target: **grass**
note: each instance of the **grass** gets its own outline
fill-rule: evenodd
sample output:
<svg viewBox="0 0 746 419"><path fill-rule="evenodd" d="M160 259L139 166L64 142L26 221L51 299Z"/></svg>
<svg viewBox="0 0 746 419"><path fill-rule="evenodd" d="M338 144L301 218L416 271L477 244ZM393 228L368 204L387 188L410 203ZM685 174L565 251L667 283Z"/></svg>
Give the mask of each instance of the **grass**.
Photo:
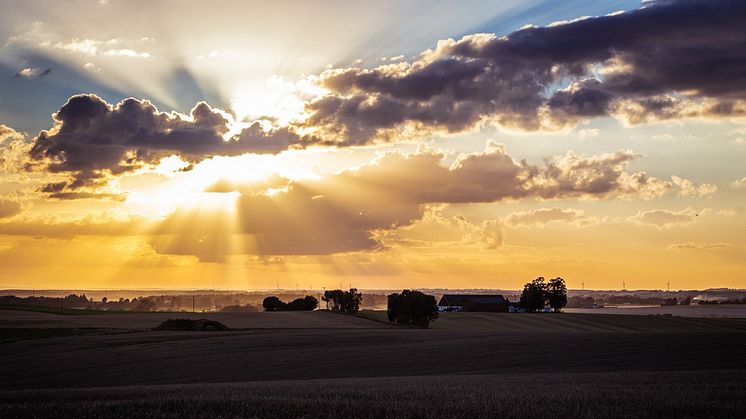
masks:
<svg viewBox="0 0 746 419"><path fill-rule="evenodd" d="M18 418L47 417L142 418L325 417L366 418L394 417L403 418L441 417L466 418L517 417L627 418L742 417L746 402L743 398L744 386L740 371L694 372L574 374L540 374L516 376L484 375L460 376L382 377L377 378L155 386L12 392L0 392L0 416Z"/></svg>

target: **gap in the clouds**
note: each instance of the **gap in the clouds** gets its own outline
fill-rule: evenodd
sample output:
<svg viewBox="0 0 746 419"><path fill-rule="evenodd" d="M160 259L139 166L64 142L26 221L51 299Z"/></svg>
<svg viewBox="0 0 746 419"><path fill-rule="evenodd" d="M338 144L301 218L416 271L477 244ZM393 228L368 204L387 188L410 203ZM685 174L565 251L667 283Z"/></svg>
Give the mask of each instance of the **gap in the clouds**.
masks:
<svg viewBox="0 0 746 419"><path fill-rule="evenodd" d="M238 156L218 156L207 159L193 165L174 155L161 159L158 165L147 167L140 171L128 174L116 179L113 187L117 192L125 194L127 198L123 206L124 211L147 216L163 217L173 212L176 208L192 206L196 202L203 200L232 205L233 201L214 197L224 192L215 193L210 191L217 186L227 185L226 193L238 188L257 185L259 193L272 193L272 178L277 177L290 181L317 179L322 175L334 173L369 163L381 152L381 148L365 147L345 149L319 148L304 150L291 150L276 155L262 154L246 154Z"/></svg>
<svg viewBox="0 0 746 419"><path fill-rule="evenodd" d="M598 0L594 1L580 0L568 0L560 2L552 0L538 0L531 2L524 2L521 7L516 7L512 12L500 15L485 23L466 29L461 35L465 35L482 32L493 33L500 35L515 31L526 25L546 26L552 22L575 19L581 16L601 16L618 11L636 9L640 6L641 0Z"/></svg>

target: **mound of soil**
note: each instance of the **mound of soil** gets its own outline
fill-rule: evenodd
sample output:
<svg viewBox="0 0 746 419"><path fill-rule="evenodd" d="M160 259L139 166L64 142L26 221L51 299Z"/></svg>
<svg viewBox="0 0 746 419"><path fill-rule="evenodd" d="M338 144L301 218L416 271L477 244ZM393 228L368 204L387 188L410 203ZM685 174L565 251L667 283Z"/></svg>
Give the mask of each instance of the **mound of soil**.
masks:
<svg viewBox="0 0 746 419"><path fill-rule="evenodd" d="M168 319L152 330L165 331L225 331L230 330L227 326L217 321L202 319L195 320L189 319Z"/></svg>

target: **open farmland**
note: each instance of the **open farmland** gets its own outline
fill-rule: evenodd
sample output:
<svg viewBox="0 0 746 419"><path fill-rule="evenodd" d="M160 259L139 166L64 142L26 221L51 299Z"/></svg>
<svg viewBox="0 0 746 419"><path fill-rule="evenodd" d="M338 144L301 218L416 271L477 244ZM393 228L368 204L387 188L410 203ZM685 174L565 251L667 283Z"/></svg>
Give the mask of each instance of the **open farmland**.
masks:
<svg viewBox="0 0 746 419"><path fill-rule="evenodd" d="M211 417L298 415L365 417L395 416L410 417L438 412L443 416L491 416L494 411L538 417L550 410L571 417L593 417L605 411L609 416L674 417L719 415L726 418L745 407L740 395L746 390L746 320L623 315L555 314L444 313L429 331L386 325L383 312L364 312L359 316L314 312L181 314L177 317L206 318L220 321L237 330L222 332L156 332L149 329L174 314L158 313L109 314L96 316L66 316L43 313L0 310L0 334L13 330L17 338L0 345L0 417L68 416L129 417L134 415Z"/></svg>
<svg viewBox="0 0 746 419"><path fill-rule="evenodd" d="M742 417L744 384L741 377L726 371L699 371L695 372L586 373L510 375L499 374L416 377L396 377L354 378L236 383L140 386L11 392L0 392L0 416L19 418L40 416L114 418L143 417L227 418L236 417L340 417L363 418L398 417L569 417L573 418L670 417Z"/></svg>

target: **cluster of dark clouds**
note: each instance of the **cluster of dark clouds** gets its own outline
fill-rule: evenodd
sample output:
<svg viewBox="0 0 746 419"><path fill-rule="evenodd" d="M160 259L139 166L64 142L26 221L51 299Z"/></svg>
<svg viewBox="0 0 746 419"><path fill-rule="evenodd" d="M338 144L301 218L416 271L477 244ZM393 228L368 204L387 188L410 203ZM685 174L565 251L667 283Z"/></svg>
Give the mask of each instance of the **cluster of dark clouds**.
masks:
<svg viewBox="0 0 746 419"><path fill-rule="evenodd" d="M227 139L223 138L231 128L231 116L202 102L198 103L188 115L160 112L148 100L126 99L112 106L94 94L72 96L63 107L53 115L54 125L50 130L43 131L34 139L30 154L32 161L43 166L48 172L70 174L70 180L50 183L43 186L41 191L61 198L90 197L91 192L78 192L85 188L95 188L104 185L110 176L132 171L147 163L155 163L161 158L175 153L188 161L197 162L216 155L229 156L250 153L275 153L289 148L301 139L286 128L281 128L265 131L257 121Z"/></svg>
<svg viewBox="0 0 746 419"><path fill-rule="evenodd" d="M707 116L719 117L746 114L746 29L746 3L739 0L678 0L649 2L643 8L619 14L584 19L543 27L528 27L502 37L486 34L471 35L458 40L441 41L436 49L424 52L414 63L389 65L371 69L351 68L330 70L322 74L323 84L333 93L311 103L308 126L321 127L329 135L336 135L342 143L359 144L394 135L409 123L419 130L436 129L458 132L485 120L524 130L559 129L589 118L613 116L632 124L673 118Z"/></svg>
<svg viewBox="0 0 746 419"><path fill-rule="evenodd" d="M537 165L512 159L501 146L491 143L483 152L461 155L449 168L443 165L444 154L428 151L413 154L387 153L374 162L355 169L326 175L319 179L294 181L278 178L261 185L236 185L224 181L211 188L210 192L239 192L234 214L212 214L193 208L179 209L153 231L153 246L159 253L195 255L206 261L218 261L231 254L290 255L312 255L374 250L387 247L382 233L408 226L422 219L428 207L434 204L486 203L525 198L558 198L628 196L650 197L662 194L674 186L670 181L649 177L642 173L630 173L624 169L636 155L626 151L589 157L568 154ZM487 246L498 247L502 237L499 223L493 222L476 233Z"/></svg>
<svg viewBox="0 0 746 419"><path fill-rule="evenodd" d="M66 174L67 180L46 184L41 191L58 198L94 197L110 176L127 172L174 153L193 163L217 155L237 155L247 153L273 153L314 144L342 146L394 140L441 130L458 133L486 120L523 130L559 129L589 118L615 116L631 124L682 117L746 115L746 2L730 0L679 0L648 2L642 8L628 12L518 30L503 37L483 33L440 42L435 49L423 52L413 63L399 62L371 69L349 68L327 70L318 79L330 92L306 103L307 118L267 130L257 121L226 139L232 116L201 101L187 115L159 112L148 100L127 99L113 106L94 95L74 95L54 116L54 127L35 136L30 154L33 162L51 172ZM604 189L603 179L594 186Z"/></svg>

